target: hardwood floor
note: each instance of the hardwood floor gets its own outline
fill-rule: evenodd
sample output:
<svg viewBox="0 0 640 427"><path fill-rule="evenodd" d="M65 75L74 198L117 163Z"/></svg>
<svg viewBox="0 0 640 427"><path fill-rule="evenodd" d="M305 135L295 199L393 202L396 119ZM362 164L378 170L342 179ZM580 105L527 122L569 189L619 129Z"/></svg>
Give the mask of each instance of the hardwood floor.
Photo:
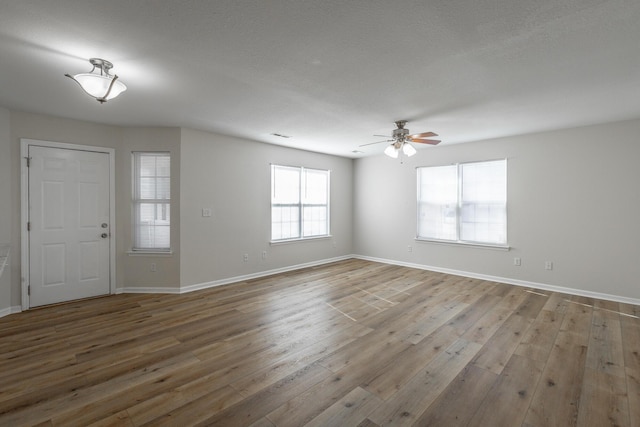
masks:
<svg viewBox="0 0 640 427"><path fill-rule="evenodd" d="M640 426L640 307L542 291L359 260L349 260L182 295L117 295L34 310L0 318L0 426L41 425L93 425L340 426L572 426Z"/></svg>

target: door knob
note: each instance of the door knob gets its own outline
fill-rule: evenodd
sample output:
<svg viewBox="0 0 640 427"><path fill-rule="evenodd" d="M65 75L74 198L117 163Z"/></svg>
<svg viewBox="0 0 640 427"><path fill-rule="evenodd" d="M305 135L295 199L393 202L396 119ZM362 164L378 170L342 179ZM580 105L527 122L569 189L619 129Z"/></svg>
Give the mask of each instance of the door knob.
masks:
<svg viewBox="0 0 640 427"><path fill-rule="evenodd" d="M108 234L106 233L102 233L101 236L103 239L108 237Z"/></svg>

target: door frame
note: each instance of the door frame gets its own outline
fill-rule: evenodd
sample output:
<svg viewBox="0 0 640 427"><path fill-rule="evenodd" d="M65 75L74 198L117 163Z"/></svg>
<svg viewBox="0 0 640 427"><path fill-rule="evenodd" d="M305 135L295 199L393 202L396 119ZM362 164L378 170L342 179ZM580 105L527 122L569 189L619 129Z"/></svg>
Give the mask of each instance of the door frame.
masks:
<svg viewBox="0 0 640 427"><path fill-rule="evenodd" d="M111 234L109 252L109 282L110 294L116 294L116 268L115 264L116 234L115 193L115 149L111 148L65 143L50 141L20 138L21 150L20 149L21 178L21 291L21 305L23 311L30 309L30 299L28 287L30 283L29 233L27 229L27 224L29 220L29 170L27 166L29 147L34 146L103 153L109 154L109 221Z"/></svg>

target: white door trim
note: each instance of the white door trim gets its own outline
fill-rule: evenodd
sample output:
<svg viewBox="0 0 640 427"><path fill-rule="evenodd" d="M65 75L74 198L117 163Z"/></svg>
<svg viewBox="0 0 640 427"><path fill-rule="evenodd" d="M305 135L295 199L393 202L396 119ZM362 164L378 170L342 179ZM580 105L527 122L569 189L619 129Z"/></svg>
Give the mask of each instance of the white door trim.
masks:
<svg viewBox="0 0 640 427"><path fill-rule="evenodd" d="M73 144L21 138L21 204L21 291L22 295L21 304L23 311L29 309L30 301L28 289L30 268L29 261L29 237L27 229L29 200L28 187L28 175L27 159L30 146L34 146L75 150L104 153L109 155L109 219L111 236L109 268L110 274L110 294L116 294L116 276L115 259L116 237L115 192L115 150L111 148Z"/></svg>

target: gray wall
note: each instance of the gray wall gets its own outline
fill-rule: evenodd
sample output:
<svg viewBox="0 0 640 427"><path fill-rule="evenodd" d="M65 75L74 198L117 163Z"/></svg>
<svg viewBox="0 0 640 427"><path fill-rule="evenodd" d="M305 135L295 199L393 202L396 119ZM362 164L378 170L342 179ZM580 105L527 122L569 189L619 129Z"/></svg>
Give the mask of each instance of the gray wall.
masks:
<svg viewBox="0 0 640 427"><path fill-rule="evenodd" d="M513 281L570 288L575 290L640 299L640 189L640 169L637 164L640 159L640 120L631 121L485 141L478 143L424 148L403 164L384 156L356 160L354 170L355 195L354 210L354 252L369 257L509 279ZM416 232L416 167L493 159L508 158L508 240L513 250L505 251L420 242L414 240ZM544 261L553 261L553 271L544 270ZM513 265L514 256L523 259L520 268Z"/></svg>
<svg viewBox="0 0 640 427"><path fill-rule="evenodd" d="M199 284L343 256L351 254L352 244L352 160L191 130L183 128L181 143L181 251L181 286L187 286ZM284 244L270 245L270 163L326 169L331 170L331 238ZM212 217L202 217L202 208L212 208ZM243 254L249 254L249 262L243 262ZM262 251L267 251L267 258L262 260Z"/></svg>

